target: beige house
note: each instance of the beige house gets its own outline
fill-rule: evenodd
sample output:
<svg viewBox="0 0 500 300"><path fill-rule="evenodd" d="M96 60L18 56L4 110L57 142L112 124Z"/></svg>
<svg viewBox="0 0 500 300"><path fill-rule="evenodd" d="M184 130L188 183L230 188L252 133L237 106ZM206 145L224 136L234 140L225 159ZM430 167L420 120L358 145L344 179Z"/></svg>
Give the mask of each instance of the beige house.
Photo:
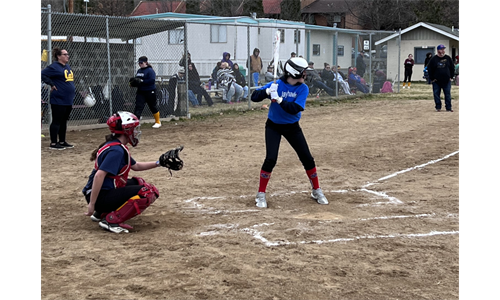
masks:
<svg viewBox="0 0 500 300"><path fill-rule="evenodd" d="M396 80L398 73L398 67L400 72L400 81L404 80L404 62L409 54L413 54L415 62L413 69L412 81L424 81L423 76L424 62L427 53L436 54L436 49L439 44L445 45L447 54L453 59L459 55L459 33L457 29L435 24L421 22L375 42L375 46L384 46L387 50L387 77L392 80ZM398 43L401 38L401 52L399 53Z"/></svg>

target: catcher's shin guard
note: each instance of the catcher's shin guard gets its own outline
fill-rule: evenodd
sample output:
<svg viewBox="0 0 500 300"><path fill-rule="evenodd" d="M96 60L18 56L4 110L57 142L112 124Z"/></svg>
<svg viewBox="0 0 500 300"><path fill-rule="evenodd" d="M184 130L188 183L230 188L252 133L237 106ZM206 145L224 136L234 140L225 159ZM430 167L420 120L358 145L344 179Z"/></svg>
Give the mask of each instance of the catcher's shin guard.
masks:
<svg viewBox="0 0 500 300"><path fill-rule="evenodd" d="M123 205L116 210L106 215L106 221L110 223L120 223L124 222L141 213L148 207L157 199L159 195L159 191L154 185L144 182L142 187L138 193L138 195L136 195L127 200Z"/></svg>

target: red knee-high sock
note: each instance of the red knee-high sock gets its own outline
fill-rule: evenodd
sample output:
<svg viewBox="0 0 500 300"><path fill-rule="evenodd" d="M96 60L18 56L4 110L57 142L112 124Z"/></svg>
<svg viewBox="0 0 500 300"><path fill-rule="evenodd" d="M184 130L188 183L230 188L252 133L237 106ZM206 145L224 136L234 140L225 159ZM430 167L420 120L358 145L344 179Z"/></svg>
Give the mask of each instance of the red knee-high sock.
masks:
<svg viewBox="0 0 500 300"><path fill-rule="evenodd" d="M258 192L266 192L267 185L270 179L271 174L272 173L261 170L260 173L259 189Z"/></svg>
<svg viewBox="0 0 500 300"><path fill-rule="evenodd" d="M320 187L319 184L319 180L317 174L316 167L312 168L314 169L306 170L306 172L308 177L311 183L313 189L317 189Z"/></svg>

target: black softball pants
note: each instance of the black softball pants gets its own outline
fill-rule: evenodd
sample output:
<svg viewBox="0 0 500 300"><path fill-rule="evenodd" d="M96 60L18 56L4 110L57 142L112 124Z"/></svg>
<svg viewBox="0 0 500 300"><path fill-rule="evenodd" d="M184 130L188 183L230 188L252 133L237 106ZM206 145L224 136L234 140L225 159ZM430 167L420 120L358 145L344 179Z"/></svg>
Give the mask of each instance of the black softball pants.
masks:
<svg viewBox="0 0 500 300"><path fill-rule="evenodd" d="M153 115L160 111L159 110L157 104L156 94L155 90L150 90L152 91L137 91L136 96L136 102L134 111L134 115L136 115L138 119L140 119L146 104L147 104L150 110Z"/></svg>
<svg viewBox="0 0 500 300"><path fill-rule="evenodd" d="M411 82L412 70L406 69L405 68L404 76L404 80L405 84L407 82Z"/></svg>
<svg viewBox="0 0 500 300"><path fill-rule="evenodd" d="M127 186L110 190L101 190L97 198L95 206L95 211L102 213L108 213L116 210L131 198L137 195L140 190L143 186L139 185L136 179L131 178L127 180ZM87 203L91 202L90 201L90 193L85 196Z"/></svg>
<svg viewBox="0 0 500 300"><path fill-rule="evenodd" d="M302 130L298 122L290 124L277 124L268 119L266 123L265 132L266 153L266 157L262 166L263 171L271 173L277 162L279 149L282 135L287 140L298 156L305 170L309 170L315 168L315 161L310 151Z"/></svg>
<svg viewBox="0 0 500 300"><path fill-rule="evenodd" d="M67 122L71 113L72 109L72 105L63 105L51 104L52 120L49 128L51 143L66 142ZM58 139L59 136L59 141Z"/></svg>

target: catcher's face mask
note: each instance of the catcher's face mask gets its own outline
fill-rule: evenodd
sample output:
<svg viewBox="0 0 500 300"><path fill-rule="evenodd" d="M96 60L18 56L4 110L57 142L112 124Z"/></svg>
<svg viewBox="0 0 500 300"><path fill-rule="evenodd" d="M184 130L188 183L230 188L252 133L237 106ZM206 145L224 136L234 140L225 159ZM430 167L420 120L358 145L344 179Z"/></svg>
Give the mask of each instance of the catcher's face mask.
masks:
<svg viewBox="0 0 500 300"><path fill-rule="evenodd" d="M129 143L134 147L139 143L140 135L141 135L140 124L139 119L133 114L129 112L124 111L120 111L116 114L115 114L108 119L107 123L111 132L117 134L122 134L126 136ZM117 121L121 119L121 125L122 129L121 130L117 128Z"/></svg>

